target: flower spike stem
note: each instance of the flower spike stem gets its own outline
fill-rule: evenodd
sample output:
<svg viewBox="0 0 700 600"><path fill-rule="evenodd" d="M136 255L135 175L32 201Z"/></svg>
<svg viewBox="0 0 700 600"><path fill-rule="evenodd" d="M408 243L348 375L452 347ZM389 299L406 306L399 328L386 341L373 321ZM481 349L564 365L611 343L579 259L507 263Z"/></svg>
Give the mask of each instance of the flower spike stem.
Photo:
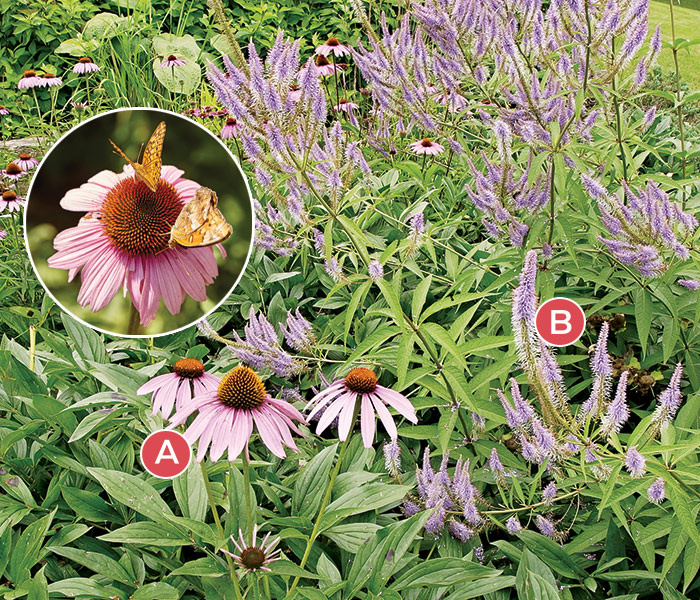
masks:
<svg viewBox="0 0 700 600"><path fill-rule="evenodd" d="M669 0L669 7L670 11L672 47L676 84L676 107L680 137L682 158L681 163L682 176L685 181L686 177L686 170L687 158L685 152L685 140L683 118L683 111L681 99L681 86L680 88L681 77L678 59L678 49L676 46L676 39L673 0ZM685 208L686 198L686 191L684 186L682 192L682 207Z"/></svg>
<svg viewBox="0 0 700 600"><path fill-rule="evenodd" d="M322 501L320 509L300 563L300 568L304 568L308 559L315 540L319 533L319 528L327 506L330 500L333 487L339 472L343 457L348 446L352 436L348 435L347 439L342 444L338 456ZM300 580L300 576L296 576L290 589L284 600L291 600L294 598L295 590ZM352 423L356 422L359 405L357 402Z"/></svg>
<svg viewBox="0 0 700 600"><path fill-rule="evenodd" d="M36 340L36 327L32 325L29 328L30 341L29 356L29 369L34 372L35 364Z"/></svg>
<svg viewBox="0 0 700 600"><path fill-rule="evenodd" d="M225 543L226 538L224 530L218 515L218 512L215 504L206 466L206 459L200 462L201 469L204 483L209 505L221 540ZM243 598L235 571L235 567L230 556L225 553L225 557L229 570L230 578L233 585L237 600L243 600Z"/></svg>

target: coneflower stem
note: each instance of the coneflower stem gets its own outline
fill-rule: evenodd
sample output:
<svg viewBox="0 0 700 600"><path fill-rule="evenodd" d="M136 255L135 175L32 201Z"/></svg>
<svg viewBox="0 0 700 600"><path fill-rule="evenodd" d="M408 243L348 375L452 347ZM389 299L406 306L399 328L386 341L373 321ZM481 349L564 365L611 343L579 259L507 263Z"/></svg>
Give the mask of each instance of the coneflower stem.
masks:
<svg viewBox="0 0 700 600"><path fill-rule="evenodd" d="M30 340L29 357L29 369L34 372L35 364L36 340L36 327L30 324L29 331Z"/></svg>
<svg viewBox="0 0 700 600"><path fill-rule="evenodd" d="M319 528L327 506L330 500L333 487L336 479L339 473L343 457L351 439L351 433L342 444L328 485L325 492L317 518L316 518L312 532L309 538L299 566L303 569L308 559L315 540L319 533ZM291 600L294 596L295 591L301 576L296 576L290 589L286 596L286 600ZM355 413L352 422L355 423L358 411L359 403L356 401Z"/></svg>
<svg viewBox="0 0 700 600"><path fill-rule="evenodd" d="M127 328L127 335L137 334L139 329L139 314L137 309L133 303L132 303L130 307L130 311L129 320Z"/></svg>
<svg viewBox="0 0 700 600"><path fill-rule="evenodd" d="M208 501L219 535L221 541L225 544L226 537L223 527L219 518L210 483L206 466L206 458L200 462L200 465ZM225 558L229 569L230 578L233 585L237 600L243 600L243 598L235 572L235 566L231 558L228 554L224 553Z"/></svg>
<svg viewBox="0 0 700 600"><path fill-rule="evenodd" d="M247 450L245 450L243 458L243 467L244 491L246 508L247 528L247 535L252 535L253 527L252 505L250 495L250 491L251 487L250 482L250 468L249 459L247 455Z"/></svg>

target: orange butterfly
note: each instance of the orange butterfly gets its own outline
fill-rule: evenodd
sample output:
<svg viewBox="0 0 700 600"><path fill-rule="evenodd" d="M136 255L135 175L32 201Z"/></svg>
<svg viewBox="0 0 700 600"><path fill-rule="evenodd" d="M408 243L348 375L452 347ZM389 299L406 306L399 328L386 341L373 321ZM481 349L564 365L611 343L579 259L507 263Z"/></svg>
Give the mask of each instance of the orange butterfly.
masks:
<svg viewBox="0 0 700 600"><path fill-rule="evenodd" d="M218 199L214 191L206 187L200 187L195 193L194 197L184 205L171 230L169 247L173 248L177 244L184 247L201 247L210 246L224 241L232 234L233 228L226 220L224 216L217 207Z"/></svg>
<svg viewBox="0 0 700 600"><path fill-rule="evenodd" d="M119 147L110 139L109 140L112 145L115 149L117 154L121 156L133 167L138 178L145 183L152 192L156 191L161 174L162 158L161 158L166 126L165 122L160 122L151 136L145 147L142 163L138 163L131 161Z"/></svg>

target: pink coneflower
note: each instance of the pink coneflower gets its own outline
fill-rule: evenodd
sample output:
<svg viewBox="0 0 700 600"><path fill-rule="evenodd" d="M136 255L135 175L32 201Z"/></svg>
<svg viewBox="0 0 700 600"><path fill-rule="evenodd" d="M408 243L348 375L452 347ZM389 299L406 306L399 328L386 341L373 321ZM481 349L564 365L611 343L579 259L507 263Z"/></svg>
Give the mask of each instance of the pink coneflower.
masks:
<svg viewBox="0 0 700 600"><path fill-rule="evenodd" d="M217 389L219 382L218 378L205 372L203 362L189 357L176 361L172 368L172 372L158 376L143 385L136 392L140 395L153 392L152 397L153 414L160 412L165 419L169 418L175 405L176 410L180 410L196 396L208 391Z"/></svg>
<svg viewBox="0 0 700 600"><path fill-rule="evenodd" d="M39 87L43 85L42 78L38 77L34 70L32 69L24 71L22 78L18 81L18 89L30 89L35 87Z"/></svg>
<svg viewBox="0 0 700 600"><path fill-rule="evenodd" d="M183 59L178 58L174 55L170 55L159 65L164 68L167 67L173 67L185 65L186 61Z"/></svg>
<svg viewBox="0 0 700 600"><path fill-rule="evenodd" d="M5 190L2 194L0 201L0 212L6 212L4 211L12 212L19 211L25 204L25 199L18 196L14 190Z"/></svg>
<svg viewBox="0 0 700 600"><path fill-rule="evenodd" d="M0 172L3 176L9 179L13 180L17 180L27 173L14 161L7 164L6 168Z"/></svg>
<svg viewBox="0 0 700 600"><path fill-rule="evenodd" d="M31 154L27 153L20 153L18 158L14 161L22 170L27 171L36 167L39 163L39 161L31 156Z"/></svg>
<svg viewBox="0 0 700 600"><path fill-rule="evenodd" d="M4 240L8 234L8 232L2 229L0 229L0 241Z"/></svg>
<svg viewBox="0 0 700 600"><path fill-rule="evenodd" d="M288 99L292 102L296 103L301 99L303 92L297 83L292 83L290 86L290 91L288 94Z"/></svg>
<svg viewBox="0 0 700 600"><path fill-rule="evenodd" d="M462 96L458 94L448 94L440 93L433 96L433 100L444 106L448 107L449 112L456 113L465 109L468 105L467 100Z"/></svg>
<svg viewBox="0 0 700 600"><path fill-rule="evenodd" d="M62 80L53 73L46 72L41 79L40 87L53 87L62 85Z"/></svg>
<svg viewBox="0 0 700 600"><path fill-rule="evenodd" d="M266 565L272 562L280 559L280 549L274 550L274 548L281 539L278 537L268 543L271 532L268 533L258 547L257 543L257 524L253 527L252 542L249 546L245 541L242 531L239 530L240 546L234 536L229 536L239 554L232 553L222 547L222 551L233 558L238 565L247 569L246 573L258 570L271 571Z"/></svg>
<svg viewBox="0 0 700 600"><path fill-rule="evenodd" d="M0 115L3 116L7 115L9 114L9 110L4 106L0 106Z"/></svg>
<svg viewBox="0 0 700 600"><path fill-rule="evenodd" d="M350 49L346 46L340 43L338 39L334 37L329 37L326 43L316 48L316 54L326 57L332 54L337 57L348 55L350 54Z"/></svg>
<svg viewBox="0 0 700 600"><path fill-rule="evenodd" d="M212 247L193 248L169 247L170 231L185 203L193 198L200 184L181 177L183 171L173 166L163 166L155 193L135 176L133 167L126 164L121 174L106 170L99 172L79 188L68 191L59 204L66 210L88 213L75 227L60 232L53 241L57 252L47 261L50 267L69 270L69 281L81 271L82 284L78 298L80 306L89 306L94 313L102 309L113 299L121 286L130 294L132 303L139 311L141 324L148 325L156 316L162 298L171 315L178 313L187 294L200 303L207 299L206 288L219 274Z"/></svg>
<svg viewBox="0 0 700 600"><path fill-rule="evenodd" d="M88 108L88 104L84 102L75 102L71 101L70 103L72 108L78 110L85 110Z"/></svg>
<svg viewBox="0 0 700 600"><path fill-rule="evenodd" d="M341 63L333 64L324 56L320 54L316 56L315 63L318 75L324 77L333 75L334 73L341 72L344 70L345 65Z"/></svg>
<svg viewBox="0 0 700 600"><path fill-rule="evenodd" d="M359 105L344 98L341 98L338 104L333 106L333 111L341 111L349 113L353 110L359 108Z"/></svg>
<svg viewBox="0 0 700 600"><path fill-rule="evenodd" d="M424 138L424 139L417 141L413 143L409 144L409 146L415 154L421 154L436 155L441 153L444 151L444 147L438 143L434 142L429 138Z"/></svg>
<svg viewBox="0 0 700 600"><path fill-rule="evenodd" d="M344 378L335 382L316 396L307 404L306 409L315 404L315 407L307 417L311 419L323 409L323 413L319 419L316 432L320 434L339 415L338 434L341 441L346 440L353 425L352 421L357 401L361 402L360 415L362 437L365 448L371 448L376 426L375 411L392 440L397 439L397 429L391 415L384 404L388 404L400 414L413 423L418 423L414 408L408 399L398 392L379 385L377 376L372 370L360 367L352 369Z"/></svg>
<svg viewBox="0 0 700 600"><path fill-rule="evenodd" d="M220 136L223 139L230 139L236 137L239 127L235 118L229 116L226 121L221 131Z"/></svg>
<svg viewBox="0 0 700 600"><path fill-rule="evenodd" d="M88 57L83 57L73 66L73 73L79 74L83 74L87 73L100 71L100 67L96 64Z"/></svg>
<svg viewBox="0 0 700 600"><path fill-rule="evenodd" d="M291 419L306 423L302 414L288 402L271 397L259 376L249 367L237 366L220 380L217 389L200 394L176 412L170 420L170 427L181 425L197 410L198 414L184 434L190 445L199 439L196 461L203 460L211 443L210 459L216 462L228 447L228 461L234 461L246 449L255 425L262 441L273 454L281 458L285 457L284 445L297 452L297 447L289 431L302 435Z"/></svg>

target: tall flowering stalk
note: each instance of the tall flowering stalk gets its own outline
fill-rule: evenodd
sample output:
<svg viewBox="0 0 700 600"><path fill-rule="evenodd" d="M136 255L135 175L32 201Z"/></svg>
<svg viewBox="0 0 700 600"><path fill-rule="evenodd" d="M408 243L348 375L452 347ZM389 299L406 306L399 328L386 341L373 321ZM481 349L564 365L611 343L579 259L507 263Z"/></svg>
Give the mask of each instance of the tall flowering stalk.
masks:
<svg viewBox="0 0 700 600"><path fill-rule="evenodd" d="M623 181L623 186L626 203L616 194L609 193L601 183L584 173L581 177L587 193L597 201L603 223L612 237L599 236L599 240L604 244L617 260L636 269L646 277L656 277L668 268L668 260L664 255L670 251L683 261L690 257L690 251L685 242L697 230L698 220L692 215L683 211L679 203L671 201L655 182L649 181L644 189L635 192Z"/></svg>

